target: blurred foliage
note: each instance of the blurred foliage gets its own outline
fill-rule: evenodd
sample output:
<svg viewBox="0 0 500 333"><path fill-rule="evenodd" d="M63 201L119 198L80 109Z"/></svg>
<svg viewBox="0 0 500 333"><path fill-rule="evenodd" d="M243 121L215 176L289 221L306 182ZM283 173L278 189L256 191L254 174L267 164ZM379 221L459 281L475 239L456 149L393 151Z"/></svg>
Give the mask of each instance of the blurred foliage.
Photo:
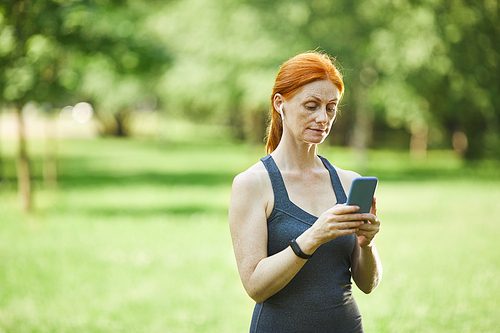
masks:
<svg viewBox="0 0 500 333"><path fill-rule="evenodd" d="M331 142L344 145L363 134L366 138L364 144L432 148L454 148L465 154L465 158L500 157L500 99L499 92L500 31L498 2L494 0L469 1L463 0L364 0L355 2L346 0L281 0L267 1L233 0L180 0L163 2L131 0L109 1L100 0L72 1L3 1L0 10L0 89L3 101L26 101L49 102L58 107L81 100L91 102L102 121L109 124L110 132L125 134L121 126L131 110L159 108L171 116L181 116L196 121L230 125L236 138L261 143L268 113L271 88L279 65L296 54L311 49L323 50L336 57L343 69L347 89L342 105L342 115L332 133Z"/></svg>
<svg viewBox="0 0 500 333"><path fill-rule="evenodd" d="M41 103L49 103L59 108L83 99L92 103L105 125L117 134L121 134L121 122L129 109L148 101L158 75L169 62L169 57L164 47L145 34L139 27L153 7L138 1L59 1L3 1L0 7L0 64L3 70L0 76L0 89L4 101L23 105L30 101Z"/></svg>

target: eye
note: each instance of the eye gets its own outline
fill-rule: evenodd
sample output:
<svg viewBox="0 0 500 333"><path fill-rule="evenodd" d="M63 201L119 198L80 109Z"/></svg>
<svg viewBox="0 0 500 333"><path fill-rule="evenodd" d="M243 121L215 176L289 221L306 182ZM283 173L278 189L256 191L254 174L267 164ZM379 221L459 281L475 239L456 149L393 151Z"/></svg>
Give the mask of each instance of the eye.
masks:
<svg viewBox="0 0 500 333"><path fill-rule="evenodd" d="M317 107L317 103L311 102L307 103L305 106L308 110L312 111L316 110Z"/></svg>
<svg viewBox="0 0 500 333"><path fill-rule="evenodd" d="M332 112L335 113L337 109L337 105L335 104L330 104L328 105L327 106L327 110L328 112Z"/></svg>

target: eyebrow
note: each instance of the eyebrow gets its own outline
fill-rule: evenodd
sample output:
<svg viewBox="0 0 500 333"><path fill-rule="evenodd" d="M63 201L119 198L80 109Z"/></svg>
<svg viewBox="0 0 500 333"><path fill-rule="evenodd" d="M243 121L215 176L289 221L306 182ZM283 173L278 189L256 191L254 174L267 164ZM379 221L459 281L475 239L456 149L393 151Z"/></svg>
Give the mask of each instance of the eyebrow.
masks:
<svg viewBox="0 0 500 333"><path fill-rule="evenodd" d="M306 99L312 98L318 101L321 101L321 98L315 95L309 95L311 96L306 96ZM328 101L329 102L335 102L339 100L338 98L334 98Z"/></svg>

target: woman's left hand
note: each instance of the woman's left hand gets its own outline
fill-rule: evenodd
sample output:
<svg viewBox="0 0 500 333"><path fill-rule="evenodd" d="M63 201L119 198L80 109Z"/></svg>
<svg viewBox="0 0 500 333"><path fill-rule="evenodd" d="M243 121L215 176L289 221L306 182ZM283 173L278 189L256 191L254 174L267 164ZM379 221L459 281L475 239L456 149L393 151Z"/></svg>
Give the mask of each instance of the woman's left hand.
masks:
<svg viewBox="0 0 500 333"><path fill-rule="evenodd" d="M381 224L376 214L377 212L377 207L376 198L374 198L371 207L370 214L365 214L369 216L364 224L360 226L358 231L356 233L358 240L359 246L362 247L371 246L377 233L380 231L380 226Z"/></svg>

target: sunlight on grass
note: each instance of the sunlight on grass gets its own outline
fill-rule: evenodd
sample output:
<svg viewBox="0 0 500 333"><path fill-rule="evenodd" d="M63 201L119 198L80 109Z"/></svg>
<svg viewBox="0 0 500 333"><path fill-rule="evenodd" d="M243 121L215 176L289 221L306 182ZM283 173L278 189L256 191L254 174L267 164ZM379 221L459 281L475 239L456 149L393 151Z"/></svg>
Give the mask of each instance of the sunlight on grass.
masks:
<svg viewBox="0 0 500 333"><path fill-rule="evenodd" d="M263 147L241 146L228 144L196 145L156 141L102 139L97 140L61 142L60 150L58 190L44 189L38 172L34 174L36 213L28 216L18 211L14 177L0 184L0 209L2 216L0 240L0 332L75 332L248 332L253 305L238 277L227 222L227 210L232 179L237 174L255 163L264 153ZM495 244L500 232L500 226L494 218L500 214L500 177L491 177L499 164L481 168L466 166L447 152L434 152L430 154L434 160L415 162L402 152L370 152L370 172L381 179L377 192L379 212L383 225L377 243L384 266L384 277L378 289L371 295L363 295L354 287L367 332L494 332L500 324L495 312L500 306L499 294L500 256ZM354 168L352 155L348 149L324 147L320 153L342 168ZM34 151L35 170L40 170L40 151Z"/></svg>
<svg viewBox="0 0 500 333"><path fill-rule="evenodd" d="M452 182L397 183L379 187L379 214L384 228L376 241L384 264L384 277L378 289L371 295L356 294L368 331L385 332L412 331L441 332L491 332L499 323L495 312L500 304L496 296L500 291L500 284L496 277L500 271L500 254L495 249L495 240L500 234L500 225L493 223L492 217L500 213L500 207L493 203L500 198L500 188L498 184L486 183L475 184L461 180Z"/></svg>

